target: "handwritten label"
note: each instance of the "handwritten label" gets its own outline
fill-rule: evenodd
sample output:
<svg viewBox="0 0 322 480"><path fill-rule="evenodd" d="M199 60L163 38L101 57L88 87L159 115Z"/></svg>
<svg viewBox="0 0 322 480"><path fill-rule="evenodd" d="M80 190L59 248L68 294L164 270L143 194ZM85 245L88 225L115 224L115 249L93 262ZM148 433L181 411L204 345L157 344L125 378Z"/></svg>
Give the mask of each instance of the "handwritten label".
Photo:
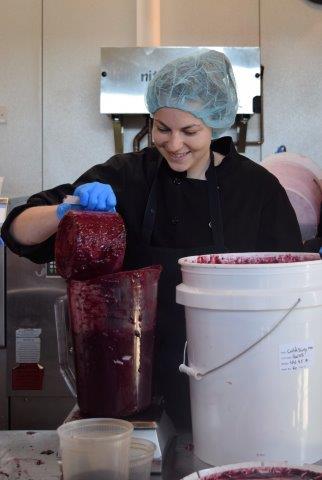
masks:
<svg viewBox="0 0 322 480"><path fill-rule="evenodd" d="M299 369L308 368L313 365L313 360L314 344L306 342L308 343L297 343L280 345L279 351L280 369L282 371L289 372L296 371Z"/></svg>

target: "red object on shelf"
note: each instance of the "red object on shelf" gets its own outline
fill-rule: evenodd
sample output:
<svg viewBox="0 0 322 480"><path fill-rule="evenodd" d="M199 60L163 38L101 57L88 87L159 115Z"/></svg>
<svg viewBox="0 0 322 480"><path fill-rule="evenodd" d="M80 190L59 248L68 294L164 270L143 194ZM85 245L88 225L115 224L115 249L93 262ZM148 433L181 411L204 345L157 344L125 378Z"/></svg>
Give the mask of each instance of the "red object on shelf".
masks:
<svg viewBox="0 0 322 480"><path fill-rule="evenodd" d="M40 365L36 363L22 363L12 369L12 390L42 390L43 386L44 368Z"/></svg>

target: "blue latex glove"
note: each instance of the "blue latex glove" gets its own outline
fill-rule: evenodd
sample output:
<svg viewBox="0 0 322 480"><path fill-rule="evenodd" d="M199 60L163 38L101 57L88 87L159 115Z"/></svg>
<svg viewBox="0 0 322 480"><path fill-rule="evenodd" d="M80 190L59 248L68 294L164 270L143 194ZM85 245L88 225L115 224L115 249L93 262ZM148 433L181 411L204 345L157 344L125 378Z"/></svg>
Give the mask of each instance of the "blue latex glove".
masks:
<svg viewBox="0 0 322 480"><path fill-rule="evenodd" d="M71 210L84 210L84 208L82 206L73 204L65 203L60 203L57 208L56 213L58 219L61 220L66 213Z"/></svg>
<svg viewBox="0 0 322 480"><path fill-rule="evenodd" d="M109 184L105 184L98 182L94 182L81 185L76 188L73 194L74 196L78 196L80 199L80 204L85 210L102 211L111 212L115 212L116 198L112 188Z"/></svg>

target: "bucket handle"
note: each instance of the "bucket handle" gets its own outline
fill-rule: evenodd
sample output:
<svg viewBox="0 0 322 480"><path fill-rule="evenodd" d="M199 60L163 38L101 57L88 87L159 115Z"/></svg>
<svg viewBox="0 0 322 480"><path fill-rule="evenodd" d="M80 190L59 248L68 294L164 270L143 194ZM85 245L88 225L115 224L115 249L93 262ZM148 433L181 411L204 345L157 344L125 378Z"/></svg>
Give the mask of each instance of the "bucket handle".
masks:
<svg viewBox="0 0 322 480"><path fill-rule="evenodd" d="M281 319L276 322L270 330L258 339L253 343L247 347L241 352L236 355L218 366L211 369L203 373L198 371L196 368L188 366L186 363L187 341L185 343L183 355L183 363L179 365L179 371L188 375L196 380L200 380L207 375L216 371L231 363L237 359L242 356L261 342L275 330L286 318L298 305L302 301L299 297L297 300L289 309L283 316Z"/></svg>

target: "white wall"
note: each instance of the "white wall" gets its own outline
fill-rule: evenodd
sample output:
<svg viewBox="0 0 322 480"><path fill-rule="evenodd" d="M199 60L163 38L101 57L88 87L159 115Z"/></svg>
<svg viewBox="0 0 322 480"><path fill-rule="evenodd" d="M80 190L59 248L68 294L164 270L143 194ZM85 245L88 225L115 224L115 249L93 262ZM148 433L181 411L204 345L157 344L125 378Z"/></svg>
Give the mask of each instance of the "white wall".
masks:
<svg viewBox="0 0 322 480"><path fill-rule="evenodd" d="M264 82L265 142L262 149L262 158L275 151L279 145L285 144L288 150L308 156L322 167L322 136L321 132L322 118L322 5L318 5L306 0L260 0L260 29L262 62L265 67Z"/></svg>
<svg viewBox="0 0 322 480"><path fill-rule="evenodd" d="M136 0L119 0L115 1L97 0L44 0L44 177L44 188L49 188L55 185L72 181L92 165L103 162L115 152L110 117L100 114L99 109L100 74L100 47L105 46L134 46L136 42Z"/></svg>
<svg viewBox="0 0 322 480"><path fill-rule="evenodd" d="M161 0L161 41L162 45L214 45L237 46L259 46L259 0Z"/></svg>
<svg viewBox="0 0 322 480"><path fill-rule="evenodd" d="M0 124L0 176L5 175L4 193L13 196L29 194L40 189L42 184L47 188L59 183L73 180L87 168L95 163L105 161L115 150L110 118L99 114L99 58L101 46L136 46L136 0L0 0L0 105L8 106L8 124ZM254 147L247 149L247 155L258 161L274 151L282 142L291 150L306 154L322 165L320 126L322 122L322 99L320 83L322 76L322 7L305 0L186 0L161 0L161 45L260 45L264 70L264 104L265 142L262 148ZM253 118L248 137L251 141L258 138L257 117ZM130 133L135 132L138 125L131 125ZM42 73L44 97L42 101ZM41 64L43 48L43 69Z"/></svg>
<svg viewBox="0 0 322 480"><path fill-rule="evenodd" d="M42 185L42 126L41 103L41 33L42 29L41 10L41 0L0 0L0 105L7 108L7 124L0 123L0 176L5 176L5 182L1 193L13 196L40 190Z"/></svg>

